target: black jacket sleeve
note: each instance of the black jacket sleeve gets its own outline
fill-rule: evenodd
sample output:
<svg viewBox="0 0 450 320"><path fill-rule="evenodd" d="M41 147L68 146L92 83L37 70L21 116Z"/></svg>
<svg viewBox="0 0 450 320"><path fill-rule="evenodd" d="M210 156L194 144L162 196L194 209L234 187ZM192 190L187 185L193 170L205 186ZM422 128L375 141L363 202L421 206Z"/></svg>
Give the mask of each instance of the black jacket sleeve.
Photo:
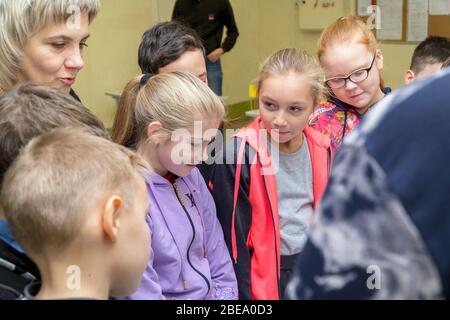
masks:
<svg viewBox="0 0 450 320"><path fill-rule="evenodd" d="M237 264L233 261L235 271L238 283L239 299L247 300L251 299L251 276L250 271L252 253L247 246L247 241L252 221L252 211L249 199L250 173L249 156L250 150L248 145L246 145L245 154L245 162L241 168L241 175L239 191L235 215L235 227L238 256ZM234 196L234 187L236 172L236 160L241 140L233 138L219 158L223 160L222 164L216 163L212 171L211 179L212 187L211 191L215 201L217 209L217 216L224 232L224 237L231 257L233 257L231 237L233 204Z"/></svg>
<svg viewBox="0 0 450 320"><path fill-rule="evenodd" d="M230 0L226 0L225 2L224 17L224 26L225 24L227 30L225 39L221 46L225 53L231 50L234 46L239 35L238 29L236 24L234 15L233 10L229 1Z"/></svg>
<svg viewBox="0 0 450 320"><path fill-rule="evenodd" d="M180 5L179 1L176 1L173 9L172 16L172 20L182 20L182 15L180 11Z"/></svg>

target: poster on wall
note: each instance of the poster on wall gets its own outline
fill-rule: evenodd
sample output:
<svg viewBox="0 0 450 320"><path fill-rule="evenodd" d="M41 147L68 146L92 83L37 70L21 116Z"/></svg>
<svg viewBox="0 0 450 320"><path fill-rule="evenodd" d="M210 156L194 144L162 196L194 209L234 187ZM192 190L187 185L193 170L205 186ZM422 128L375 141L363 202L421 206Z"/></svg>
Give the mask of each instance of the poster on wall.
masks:
<svg viewBox="0 0 450 320"><path fill-rule="evenodd" d="M377 30L377 38L380 40L402 40L403 28L403 1L378 0L377 5L379 6L381 21L381 28Z"/></svg>
<svg viewBox="0 0 450 320"><path fill-rule="evenodd" d="M412 42L419 42L425 40L428 34L428 0L408 0L408 26L407 41Z"/></svg>
<svg viewBox="0 0 450 320"><path fill-rule="evenodd" d="M365 16L370 16L370 13L368 12L368 8L372 6L372 1L370 0L358 0L358 6L357 8L358 16L364 17Z"/></svg>
<svg viewBox="0 0 450 320"><path fill-rule="evenodd" d="M448 0L429 0L429 14L432 15L449 15L450 13L450 1Z"/></svg>

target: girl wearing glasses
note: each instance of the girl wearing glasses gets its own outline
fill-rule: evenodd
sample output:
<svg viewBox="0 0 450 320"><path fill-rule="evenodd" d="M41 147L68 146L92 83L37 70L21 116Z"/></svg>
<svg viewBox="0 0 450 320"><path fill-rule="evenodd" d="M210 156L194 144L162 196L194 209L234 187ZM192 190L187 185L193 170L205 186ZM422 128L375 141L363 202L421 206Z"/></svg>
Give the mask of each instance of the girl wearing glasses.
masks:
<svg viewBox="0 0 450 320"><path fill-rule="evenodd" d="M326 83L329 89L329 97L327 102L319 105L310 120L310 126L330 136L332 155L337 150L346 135L352 131L365 113L391 90L385 87L380 72L383 67L383 56L379 48L375 36L363 21L356 17L348 16L340 18L324 30L318 42L318 57L326 75Z"/></svg>

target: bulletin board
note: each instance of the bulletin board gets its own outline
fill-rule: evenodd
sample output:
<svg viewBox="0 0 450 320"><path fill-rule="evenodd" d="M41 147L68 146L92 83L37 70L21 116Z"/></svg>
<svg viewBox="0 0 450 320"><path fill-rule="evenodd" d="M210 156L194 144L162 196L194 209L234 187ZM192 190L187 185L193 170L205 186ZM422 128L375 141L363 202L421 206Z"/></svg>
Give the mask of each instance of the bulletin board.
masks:
<svg viewBox="0 0 450 320"><path fill-rule="evenodd" d="M446 15L448 16L430 16L429 25L429 30L428 34L431 35L440 36L450 38L450 15Z"/></svg>
<svg viewBox="0 0 450 320"><path fill-rule="evenodd" d="M440 36L450 38L450 15L432 15L428 14L428 28L427 32L425 36ZM399 43L412 42L416 42L421 41L408 41L408 10L409 0L399 0L403 2L403 7L401 16L402 20L402 31L401 39L395 40L385 40L381 39L380 41L385 42L395 42ZM371 0L371 5L377 5L379 1L375 0ZM369 18L366 16L362 16L361 18L366 21ZM374 30L375 35L377 30ZM367 3L368 1L363 2ZM396 0L394 1L400 1Z"/></svg>

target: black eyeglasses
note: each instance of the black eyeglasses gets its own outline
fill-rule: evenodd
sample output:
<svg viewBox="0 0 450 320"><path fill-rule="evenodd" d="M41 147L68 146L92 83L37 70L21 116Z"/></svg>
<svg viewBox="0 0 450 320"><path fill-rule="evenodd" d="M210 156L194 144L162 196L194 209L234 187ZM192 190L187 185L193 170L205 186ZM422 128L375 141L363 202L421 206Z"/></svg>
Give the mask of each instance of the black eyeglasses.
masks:
<svg viewBox="0 0 450 320"><path fill-rule="evenodd" d="M376 54L375 54L371 63L369 67L367 68L361 69L354 72L347 77L337 77L326 80L326 84L332 89L337 89L341 88L345 86L348 80L356 84L361 82L367 79L370 71L372 69L376 56Z"/></svg>

